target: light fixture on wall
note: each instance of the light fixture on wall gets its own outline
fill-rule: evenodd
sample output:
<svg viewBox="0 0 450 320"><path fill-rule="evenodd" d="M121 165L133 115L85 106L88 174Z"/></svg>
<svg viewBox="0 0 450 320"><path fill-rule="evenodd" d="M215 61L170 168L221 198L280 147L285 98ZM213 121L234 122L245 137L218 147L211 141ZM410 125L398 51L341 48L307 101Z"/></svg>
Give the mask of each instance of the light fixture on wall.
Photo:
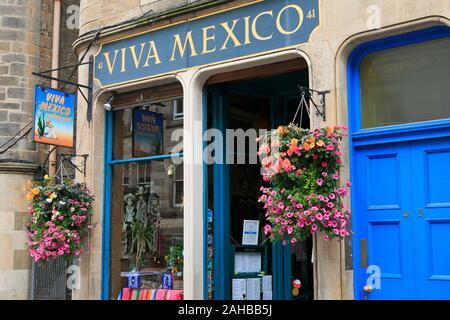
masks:
<svg viewBox="0 0 450 320"><path fill-rule="evenodd" d="M116 93L117 92L112 92L112 95L111 96L103 106L104 109L109 112L110 111L112 110L112 103L115 97Z"/></svg>

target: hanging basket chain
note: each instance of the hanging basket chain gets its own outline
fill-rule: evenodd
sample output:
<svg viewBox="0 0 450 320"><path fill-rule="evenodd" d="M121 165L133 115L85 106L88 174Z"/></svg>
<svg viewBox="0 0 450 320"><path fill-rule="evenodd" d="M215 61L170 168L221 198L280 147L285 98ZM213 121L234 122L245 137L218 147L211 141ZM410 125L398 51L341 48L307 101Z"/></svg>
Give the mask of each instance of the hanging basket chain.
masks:
<svg viewBox="0 0 450 320"><path fill-rule="evenodd" d="M303 109L307 109L306 110L309 118L310 116L309 106L305 97L306 95L306 93L303 89L301 92L301 99L298 106L295 114L291 123L295 125L295 121L300 110L300 119L299 126L300 128L303 122Z"/></svg>
<svg viewBox="0 0 450 320"><path fill-rule="evenodd" d="M331 92L329 90L325 91L319 91L308 88L302 86L298 86L300 90L301 94L301 99L291 124L294 124L300 110L300 121L299 125L301 126L303 118L303 108L305 108L307 112L309 117L311 118L310 112L309 108L310 106L309 102L311 102L316 110L316 114L321 116L324 122L326 119L326 110L325 95ZM316 103L313 98L314 93L320 97L320 102Z"/></svg>

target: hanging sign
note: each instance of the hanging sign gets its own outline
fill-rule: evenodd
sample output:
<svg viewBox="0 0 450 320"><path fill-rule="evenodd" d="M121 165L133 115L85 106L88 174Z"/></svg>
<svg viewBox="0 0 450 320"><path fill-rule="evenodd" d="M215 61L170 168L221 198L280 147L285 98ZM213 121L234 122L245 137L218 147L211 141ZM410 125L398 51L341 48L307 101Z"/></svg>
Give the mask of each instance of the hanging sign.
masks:
<svg viewBox="0 0 450 320"><path fill-rule="evenodd" d="M35 142L65 147L73 147L74 135L75 96L74 94L70 94L59 90L48 88L43 88L37 84L35 91L35 106L33 124L33 139Z"/></svg>
<svg viewBox="0 0 450 320"><path fill-rule="evenodd" d="M95 77L103 87L114 85L188 69L242 58L295 47L300 44L308 41L312 32L319 24L319 11L318 0L258 0L246 4L174 23L167 26L111 42L103 44L95 59Z"/></svg>
<svg viewBox="0 0 450 320"><path fill-rule="evenodd" d="M134 110L133 121L133 157L147 157L162 154L163 138L163 114L144 110Z"/></svg>

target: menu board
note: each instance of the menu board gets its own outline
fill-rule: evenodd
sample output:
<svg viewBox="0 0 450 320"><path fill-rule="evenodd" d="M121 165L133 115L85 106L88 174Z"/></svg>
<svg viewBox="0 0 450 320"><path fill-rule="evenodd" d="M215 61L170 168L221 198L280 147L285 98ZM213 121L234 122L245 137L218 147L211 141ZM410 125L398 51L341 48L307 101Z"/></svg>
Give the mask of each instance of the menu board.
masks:
<svg viewBox="0 0 450 320"><path fill-rule="evenodd" d="M262 259L261 253L257 252L236 252L235 255L235 268L234 272L237 273L257 273L261 272L261 257Z"/></svg>

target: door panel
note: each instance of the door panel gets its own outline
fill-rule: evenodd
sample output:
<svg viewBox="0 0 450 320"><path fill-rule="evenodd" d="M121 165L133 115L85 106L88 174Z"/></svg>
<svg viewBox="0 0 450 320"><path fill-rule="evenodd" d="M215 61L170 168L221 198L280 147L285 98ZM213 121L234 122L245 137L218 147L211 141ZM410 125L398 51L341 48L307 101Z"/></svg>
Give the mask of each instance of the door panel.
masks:
<svg viewBox="0 0 450 320"><path fill-rule="evenodd" d="M412 241L412 224L408 214L411 210L411 196L409 144L404 143L382 147L366 147L357 150L356 165L357 207L358 231L359 239L367 239L367 246L368 266L374 265L379 267L381 272L381 288L373 290L371 294L367 295L367 299L414 299L414 270L413 259L414 245ZM366 284L367 276L365 266L358 266L360 278L356 292L359 298L364 298L362 287Z"/></svg>
<svg viewBox="0 0 450 320"><path fill-rule="evenodd" d="M415 210L413 217L414 223L414 234L416 246L415 255L417 294L417 299L450 299L450 171L447 167L450 163L450 140L438 140L411 143L411 159L413 166L412 174L413 194L413 206Z"/></svg>

